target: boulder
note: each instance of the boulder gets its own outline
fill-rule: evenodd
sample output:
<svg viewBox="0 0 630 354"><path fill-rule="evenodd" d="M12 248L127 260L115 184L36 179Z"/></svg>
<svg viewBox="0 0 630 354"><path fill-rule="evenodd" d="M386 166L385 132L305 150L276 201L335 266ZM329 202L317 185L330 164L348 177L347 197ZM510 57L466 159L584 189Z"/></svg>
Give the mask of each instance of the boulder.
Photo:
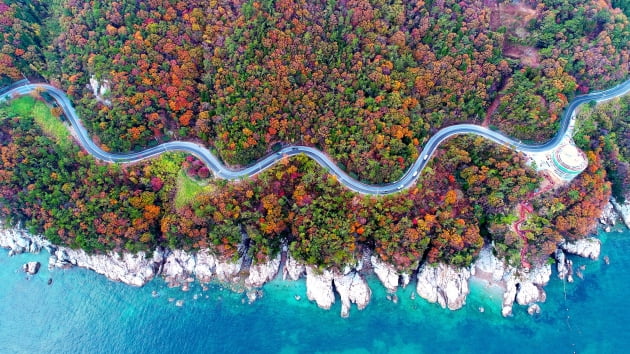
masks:
<svg viewBox="0 0 630 354"><path fill-rule="evenodd" d="M338 274L334 276L333 280L335 288L340 297L342 305L341 312L341 317L348 318L351 303L357 304L358 309L361 310L367 306L371 297L371 290L363 277L355 271L351 271L347 274Z"/></svg>
<svg viewBox="0 0 630 354"><path fill-rule="evenodd" d="M528 314L531 315L540 314L541 310L540 306L537 304L533 304L529 306L527 310Z"/></svg>
<svg viewBox="0 0 630 354"><path fill-rule="evenodd" d="M417 278L418 282L417 287L417 291L420 296L433 303L438 302L442 308L447 308L454 310L461 308L465 303L465 299L469 292L468 281L471 275L469 268L456 268L452 266L440 263L436 266L429 265L425 263L420 267Z"/></svg>
<svg viewBox="0 0 630 354"><path fill-rule="evenodd" d="M371 262L374 272L377 276L386 289L391 293L396 292L399 282L400 275L393 265L387 263L383 261L377 256L373 255L371 258Z"/></svg>
<svg viewBox="0 0 630 354"><path fill-rule="evenodd" d="M25 264L24 264L22 268L26 273L32 275L36 274L39 270L41 265L40 262L29 262Z"/></svg>
<svg viewBox="0 0 630 354"><path fill-rule="evenodd" d="M565 241L559 245L561 249L568 253L578 255L586 258L597 259L599 256L601 248L601 242L599 239L592 237L588 237L583 239L575 241Z"/></svg>
<svg viewBox="0 0 630 354"><path fill-rule="evenodd" d="M267 282L274 279L278 272L281 260L281 255L279 254L275 258L268 261L269 262L255 264L250 267L249 271L249 275L244 284L248 287L254 287L256 288L261 287Z"/></svg>
<svg viewBox="0 0 630 354"><path fill-rule="evenodd" d="M306 266L306 278L307 296L310 301L315 301L320 308L328 310L336 300L333 292L333 274L331 271L327 270L320 271L311 266Z"/></svg>

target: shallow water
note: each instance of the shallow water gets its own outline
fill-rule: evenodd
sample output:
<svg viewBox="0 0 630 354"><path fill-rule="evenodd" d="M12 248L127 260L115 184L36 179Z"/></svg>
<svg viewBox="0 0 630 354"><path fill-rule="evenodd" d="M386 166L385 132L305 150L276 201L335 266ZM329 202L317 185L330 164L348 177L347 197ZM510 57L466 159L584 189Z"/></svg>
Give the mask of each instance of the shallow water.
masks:
<svg viewBox="0 0 630 354"><path fill-rule="evenodd" d="M531 318L524 307L515 306L513 318L503 319L500 314L500 293L477 282L471 283L471 293L464 308L454 312L445 310L418 297L411 299L412 288L398 291L399 303L395 304L387 300L385 291L375 278L369 281L373 291L373 301L363 312L353 308L349 319L339 318L339 302L329 311L321 310L306 300L305 283L276 281L264 287L264 297L253 304L243 303L245 297L215 285L205 292L195 284L188 293L166 287L159 279L140 289L109 281L104 277L83 269L58 270L48 271L45 266L31 280L19 270L23 263L34 260L47 264L47 253L9 257L4 249L0 252L0 353L93 353L220 352L239 353L264 352L299 353L316 352L371 353L522 353L548 352L561 353L602 353L625 352L630 341L630 308L620 301L630 294L630 284L626 271L630 266L630 232L625 230L600 235L604 241L602 255L610 256L611 264L574 257L575 267L586 264L585 279L566 284L554 277L546 288L548 297L540 315ZM182 307L175 306L175 300L185 300ZM51 276L54 284L46 285ZM155 291L160 295L154 298L151 291Z"/></svg>

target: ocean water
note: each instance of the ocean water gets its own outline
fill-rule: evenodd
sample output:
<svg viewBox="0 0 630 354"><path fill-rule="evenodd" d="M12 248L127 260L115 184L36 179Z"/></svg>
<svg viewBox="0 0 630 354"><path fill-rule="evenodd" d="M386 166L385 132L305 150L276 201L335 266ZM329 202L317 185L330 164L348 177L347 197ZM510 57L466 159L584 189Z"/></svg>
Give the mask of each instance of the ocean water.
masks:
<svg viewBox="0 0 630 354"><path fill-rule="evenodd" d="M48 271L45 266L48 254L9 256L5 250L0 250L0 353L254 353L301 353L324 352L353 353L575 353L624 353L630 350L630 308L626 300L630 292L630 231L623 229L600 235L603 241L602 255L610 256L610 264L573 257L576 266L586 265L585 277L570 284L557 280L554 269L553 279L547 287L547 302L542 305L542 313L534 317L527 315L524 307L515 306L513 317L505 319L500 316L500 293L479 283L472 283L466 307L458 311L445 310L418 297L411 299L411 288L399 291L397 304L387 300L385 291L375 278L370 280L373 291L373 302L362 312L353 307L349 319L339 318L339 302L329 311L320 310L306 299L304 281L294 282L275 281L265 286L263 298L252 304L243 303L245 297L215 285L205 292L197 285L188 292L167 288L159 279L140 289L109 281L104 277L83 269L58 270ZM19 270L22 264L36 259L44 265L40 273L29 279ZM171 300L184 300L184 306L178 307ZM49 278L53 279L52 285L46 285ZM153 290L160 296L152 297Z"/></svg>

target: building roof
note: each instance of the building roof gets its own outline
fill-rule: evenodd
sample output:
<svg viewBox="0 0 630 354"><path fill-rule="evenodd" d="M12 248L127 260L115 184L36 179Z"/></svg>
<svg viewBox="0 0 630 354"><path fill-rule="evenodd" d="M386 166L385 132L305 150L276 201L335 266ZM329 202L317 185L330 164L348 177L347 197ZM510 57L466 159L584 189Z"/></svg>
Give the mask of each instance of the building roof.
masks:
<svg viewBox="0 0 630 354"><path fill-rule="evenodd" d="M564 144L557 148L554 154L554 160L560 169L564 170L566 172L581 172L586 168L588 164L587 159L584 153L573 144Z"/></svg>

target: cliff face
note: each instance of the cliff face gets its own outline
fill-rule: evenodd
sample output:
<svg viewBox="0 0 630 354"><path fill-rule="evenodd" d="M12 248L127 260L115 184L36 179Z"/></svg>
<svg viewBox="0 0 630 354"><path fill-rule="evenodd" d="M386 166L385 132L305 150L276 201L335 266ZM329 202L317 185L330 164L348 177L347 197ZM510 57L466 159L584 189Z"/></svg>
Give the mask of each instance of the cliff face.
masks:
<svg viewBox="0 0 630 354"><path fill-rule="evenodd" d="M437 302L443 308L447 308L451 310L456 310L462 307L469 292L468 283L471 274L469 268L458 268L440 263L436 266L424 264L420 267L417 278L417 294L428 301L433 303Z"/></svg>

